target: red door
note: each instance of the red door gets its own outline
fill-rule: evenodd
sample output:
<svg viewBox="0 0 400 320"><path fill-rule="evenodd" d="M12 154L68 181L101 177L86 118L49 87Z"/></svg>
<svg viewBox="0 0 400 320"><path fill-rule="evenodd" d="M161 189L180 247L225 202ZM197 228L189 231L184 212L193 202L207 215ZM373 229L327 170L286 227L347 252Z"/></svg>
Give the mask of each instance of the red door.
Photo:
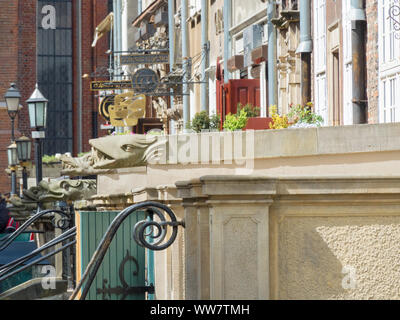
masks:
<svg viewBox="0 0 400 320"><path fill-rule="evenodd" d="M255 106L260 107L260 80L254 79L241 79L239 80L231 80L226 84L223 83L223 81L217 80L217 109L218 113L221 117L221 122L223 123L227 114L236 114L238 105L240 102L243 106L249 103Z"/></svg>
<svg viewBox="0 0 400 320"><path fill-rule="evenodd" d="M230 113L235 114L237 113L237 108L239 103L245 105L250 103L254 106L260 107L260 80L256 79L241 79L239 80L230 80L226 87L227 87L226 98L226 114Z"/></svg>
<svg viewBox="0 0 400 320"><path fill-rule="evenodd" d="M231 80L226 84L224 84L224 79L223 70L218 57L217 61L216 80L216 87L217 111L221 118L221 127L225 120L225 116L230 113L235 115L237 112L237 107L240 102L244 106L249 103L254 106L261 107L260 98L260 79L247 79Z"/></svg>

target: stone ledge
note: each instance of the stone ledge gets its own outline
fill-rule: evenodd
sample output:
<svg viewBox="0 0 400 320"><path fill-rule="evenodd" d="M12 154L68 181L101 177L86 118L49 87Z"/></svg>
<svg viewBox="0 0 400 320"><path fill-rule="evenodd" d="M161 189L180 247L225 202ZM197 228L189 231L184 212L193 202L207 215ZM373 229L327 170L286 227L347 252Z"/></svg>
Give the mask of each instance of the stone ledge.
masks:
<svg viewBox="0 0 400 320"><path fill-rule="evenodd" d="M42 284L42 278L38 278L31 280L9 290L0 295L0 300L26 300L41 299L54 296L65 293L67 290L68 283L66 280L58 279L58 278L53 280L56 282L56 289L43 289ZM48 280L47 278L46 284Z"/></svg>
<svg viewBox="0 0 400 320"><path fill-rule="evenodd" d="M204 176L200 178L185 182L177 182L176 185L182 198L192 198L204 196L251 196L253 197L263 195L268 196L291 195L346 195L364 194L368 195L381 194L387 194L400 195L400 177L321 177L308 177L310 178L288 177L283 178L264 176L237 176L231 175L219 176L216 175L212 176ZM201 192L198 191L201 186Z"/></svg>

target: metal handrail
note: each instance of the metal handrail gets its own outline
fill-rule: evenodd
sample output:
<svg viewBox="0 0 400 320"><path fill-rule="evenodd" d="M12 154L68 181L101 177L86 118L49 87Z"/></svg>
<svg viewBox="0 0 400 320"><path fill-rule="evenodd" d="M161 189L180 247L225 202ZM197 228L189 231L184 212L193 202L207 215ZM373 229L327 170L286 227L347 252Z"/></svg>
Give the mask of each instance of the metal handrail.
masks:
<svg viewBox="0 0 400 320"><path fill-rule="evenodd" d="M70 298L70 300L74 300L85 282L88 281L82 290L81 300L85 299L111 243L119 228L126 218L135 212L146 210L149 215L158 217L160 221L152 221L145 220L138 223L133 227L133 238L139 245L149 249L158 251L166 249L172 245L176 239L179 226L184 226L184 223L177 221L176 217L172 210L167 206L157 202L150 201L134 205L120 212L110 225L107 230L91 259L79 283ZM76 239L69 241L61 247L25 265L24 264L42 252L48 249L75 237L77 228L73 227L56 238L50 241L41 247L22 257L0 268L0 282L40 262L69 248L77 243ZM0 246L0 251L8 247L13 240L20 234L31 224L44 215L51 213L58 213L64 216L62 223L54 226L65 230L68 228L66 222L70 217L64 211L51 209L42 211L36 214L24 223L22 227L13 233L5 243ZM164 241L167 235L166 229L170 227L173 229L167 241ZM168 221L164 216L165 212L170 220ZM150 227L151 231L146 233ZM156 234L153 230L157 230Z"/></svg>
<svg viewBox="0 0 400 320"><path fill-rule="evenodd" d="M135 241L139 244L149 249L158 251L167 249L169 247L173 244L177 236L178 226L184 226L184 222L178 222L175 215L171 209L167 206L157 202L151 201L147 202L136 204L120 212L112 222L104 235L90 261L80 281L76 287L69 300L74 300L77 296L83 285L87 281L86 285L82 288L82 293L79 300L85 300L91 286L96 276L102 262L106 254L113 239L124 220L133 213L145 209L149 212L156 215L160 218L161 222L151 221L142 221L136 224L133 231ZM167 242L162 245L159 240L155 243L150 242L145 238L149 237L152 239L161 238L164 240L166 234L165 230L168 226L172 228L172 232ZM168 223L160 210L164 211L169 216L170 220ZM151 227L152 231L147 234L145 230ZM156 235L152 235L155 227L158 231Z"/></svg>
<svg viewBox="0 0 400 320"><path fill-rule="evenodd" d="M54 209L50 209L48 210L44 210L37 213L30 218L19 228L10 235L4 243L0 245L0 252L7 248L14 240L32 224L38 220L43 216L50 213L57 213L63 216L65 218L60 220L57 224L53 223L56 228L59 228L64 230L68 228L66 225L66 221L70 221L71 217L63 211L62 210ZM62 224L59 223L62 222Z"/></svg>
<svg viewBox="0 0 400 320"><path fill-rule="evenodd" d="M0 252L4 250L21 234L25 232L28 227L44 216L50 213L55 213L61 215L63 218L56 222L53 220L54 227L59 229L66 230L64 233L26 255L15 260L1 267L0 268L0 282L5 280L18 273L34 265L67 249L76 243L76 240L69 241L67 244L63 244L63 246L43 256L37 257L40 253L68 240L76 237L76 232L77 228L73 227L68 230L72 217L61 210L55 209L49 209L38 212L28 219L21 227L5 238L0 246ZM38 258L27 264L24 263L36 257Z"/></svg>
<svg viewBox="0 0 400 320"><path fill-rule="evenodd" d="M76 244L76 240L74 240L67 243L67 244L56 250L50 253L45 255L34 261L26 265L25 265L18 269L2 277L0 277L0 282L5 280L10 277L38 263L52 256L57 254L62 251L63 251L68 248L75 244Z"/></svg>
<svg viewBox="0 0 400 320"><path fill-rule="evenodd" d="M39 248L36 249L30 253L11 262L5 265L0 268L0 277L5 274L19 265L24 263L37 255L42 252L50 248L71 238L76 236L76 227L74 227L69 230L56 238L47 243Z"/></svg>

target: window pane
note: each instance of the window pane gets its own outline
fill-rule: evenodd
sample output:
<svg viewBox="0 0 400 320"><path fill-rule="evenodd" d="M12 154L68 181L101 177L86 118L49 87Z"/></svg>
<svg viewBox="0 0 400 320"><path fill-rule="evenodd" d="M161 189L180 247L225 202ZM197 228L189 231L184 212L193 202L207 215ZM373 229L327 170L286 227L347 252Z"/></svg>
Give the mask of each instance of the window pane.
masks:
<svg viewBox="0 0 400 320"><path fill-rule="evenodd" d="M46 133L46 140L44 144L44 150L45 154L49 154L72 152L73 141L72 104L73 99L72 84L73 68L72 63L73 59L72 32L72 0L38 0L38 58L37 62L38 66L38 79L40 89L45 96L49 100L47 113L48 119ZM56 29L42 29L41 20L44 16L41 12L44 5L50 5L54 7L56 11Z"/></svg>

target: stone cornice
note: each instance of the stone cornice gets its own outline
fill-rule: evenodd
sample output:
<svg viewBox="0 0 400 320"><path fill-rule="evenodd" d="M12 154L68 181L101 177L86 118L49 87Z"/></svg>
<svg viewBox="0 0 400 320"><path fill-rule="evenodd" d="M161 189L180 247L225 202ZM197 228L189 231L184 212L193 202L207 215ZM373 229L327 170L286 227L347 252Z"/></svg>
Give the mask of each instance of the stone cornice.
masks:
<svg viewBox="0 0 400 320"><path fill-rule="evenodd" d="M196 201L197 198L206 197L208 202L213 199L219 201L231 202L236 200L242 202L249 198L258 201L280 198L286 201L290 201L295 202L298 197L302 197L301 202L308 202L350 202L363 205L367 202L374 202L376 198L387 204L400 203L400 176L396 177L315 177L293 178L287 177L283 178L262 176L205 176L199 179L192 181L176 183L180 195L184 201Z"/></svg>

